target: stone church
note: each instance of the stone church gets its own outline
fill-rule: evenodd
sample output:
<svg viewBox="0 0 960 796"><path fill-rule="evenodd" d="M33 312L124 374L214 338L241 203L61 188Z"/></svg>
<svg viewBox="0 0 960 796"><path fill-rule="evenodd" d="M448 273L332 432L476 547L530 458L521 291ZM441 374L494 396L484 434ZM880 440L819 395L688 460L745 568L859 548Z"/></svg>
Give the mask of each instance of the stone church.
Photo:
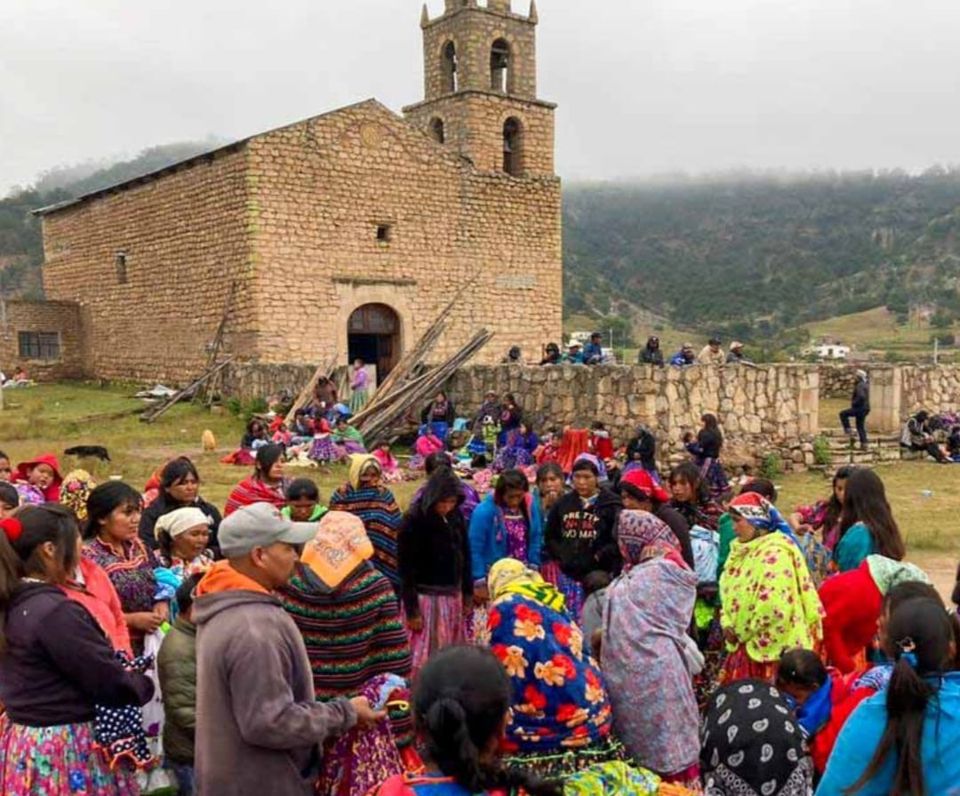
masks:
<svg viewBox="0 0 960 796"><path fill-rule="evenodd" d="M535 3L526 15L513 12L509 0L448 0L441 16L421 15L426 97L397 115L372 99L232 143L151 174L41 210L45 258L43 281L47 299L75 308L81 335L63 335L58 355L78 361L84 374L100 377L184 382L204 369L210 343L228 305L225 344L241 361L271 365L319 363L336 351L342 364L357 356L375 364L381 379L452 298L457 297L456 311L436 356L451 353L483 326L498 335L478 360L496 361L514 344L534 360L544 343L560 339L562 294L560 181L554 174L554 105L537 97L535 35L538 18Z"/></svg>

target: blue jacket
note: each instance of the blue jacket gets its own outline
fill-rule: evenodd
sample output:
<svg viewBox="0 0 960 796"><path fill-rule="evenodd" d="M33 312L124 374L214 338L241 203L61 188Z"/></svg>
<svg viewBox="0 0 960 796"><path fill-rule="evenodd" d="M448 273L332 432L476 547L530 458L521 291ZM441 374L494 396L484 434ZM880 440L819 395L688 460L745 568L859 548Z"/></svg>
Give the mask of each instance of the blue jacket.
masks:
<svg viewBox="0 0 960 796"><path fill-rule="evenodd" d="M603 351L601 345L590 342L585 345L583 349L583 361L588 364L599 364L603 359Z"/></svg>
<svg viewBox="0 0 960 796"><path fill-rule="evenodd" d="M960 756L956 753L960 745L960 672L950 672L943 677L937 699L931 699L926 708L922 733L921 754L926 791L931 796L957 796L960 792ZM886 691L881 691L863 702L850 716L840 733L816 793L820 796L835 796L854 783L866 769L880 741L886 726ZM895 770L896 754L890 754L874 777L858 792L856 796L887 796Z"/></svg>
<svg viewBox="0 0 960 796"><path fill-rule="evenodd" d="M490 494L477 506L472 515L469 527L469 539L471 554L472 578L476 581L486 578L493 564L507 556L507 532L501 508L494 502L494 495ZM526 500L526 511L529 521L528 545L527 550L528 565L537 569L541 564L541 554L543 542L543 521L538 501L527 495Z"/></svg>

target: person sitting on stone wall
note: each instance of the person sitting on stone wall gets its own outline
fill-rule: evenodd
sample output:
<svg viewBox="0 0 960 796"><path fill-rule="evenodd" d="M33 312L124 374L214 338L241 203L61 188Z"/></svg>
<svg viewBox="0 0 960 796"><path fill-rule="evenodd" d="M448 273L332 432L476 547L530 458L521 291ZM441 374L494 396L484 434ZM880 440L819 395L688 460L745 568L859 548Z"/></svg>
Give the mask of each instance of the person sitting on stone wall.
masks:
<svg viewBox="0 0 960 796"><path fill-rule="evenodd" d="M546 345L544 349L544 356L540 363L541 366L550 365L557 365L562 363L562 357L560 353L559 346L555 343L551 342Z"/></svg>
<svg viewBox="0 0 960 796"><path fill-rule="evenodd" d="M523 365L524 363L521 347L517 346L512 346L505 357L501 360L501 364L516 364Z"/></svg>
<svg viewBox="0 0 960 796"><path fill-rule="evenodd" d="M681 349L670 359L669 364L676 367L684 367L694 365L696 360L693 347L691 343L684 343Z"/></svg>
<svg viewBox="0 0 960 796"><path fill-rule="evenodd" d="M570 364L584 364L584 357L579 343L575 342L571 342L568 348L568 352L564 355L563 362Z"/></svg>
<svg viewBox="0 0 960 796"><path fill-rule="evenodd" d="M648 337L645 347L640 352L638 356L638 364L649 364L661 367L664 365L664 359L662 351L660 348L660 342L659 338L655 336Z"/></svg>
<svg viewBox="0 0 960 796"><path fill-rule="evenodd" d="M702 348L697 358L697 364L706 365L720 365L725 364L726 358L721 347L721 340L716 337L711 337L707 345Z"/></svg>
<svg viewBox="0 0 960 796"><path fill-rule="evenodd" d="M730 345L728 354L726 358L726 364L753 364L746 357L743 350L743 343L734 340Z"/></svg>
<svg viewBox="0 0 960 796"><path fill-rule="evenodd" d="M931 431L929 413L922 410L908 420L904 426L901 435L900 446L911 451L925 451L939 463L952 463L937 443Z"/></svg>
<svg viewBox="0 0 960 796"><path fill-rule="evenodd" d="M583 354L584 363L590 365L602 364L604 360L604 355L602 345L602 335L598 332L593 332L590 337L590 342L584 347Z"/></svg>

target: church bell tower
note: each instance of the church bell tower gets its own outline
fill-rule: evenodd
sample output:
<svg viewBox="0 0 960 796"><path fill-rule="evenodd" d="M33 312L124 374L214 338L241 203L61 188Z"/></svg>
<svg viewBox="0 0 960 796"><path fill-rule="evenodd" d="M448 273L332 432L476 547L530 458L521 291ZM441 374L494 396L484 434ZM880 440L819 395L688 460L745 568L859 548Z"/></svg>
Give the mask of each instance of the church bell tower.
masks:
<svg viewBox="0 0 960 796"><path fill-rule="evenodd" d="M501 173L517 178L554 175L554 104L537 99L536 28L539 20L535 0L531 0L527 15L513 13L510 0L488 0L482 7L477 0L445 0L445 13L432 20L425 4L421 18L424 52L425 100L404 110L407 119L440 143L457 148L480 171Z"/></svg>

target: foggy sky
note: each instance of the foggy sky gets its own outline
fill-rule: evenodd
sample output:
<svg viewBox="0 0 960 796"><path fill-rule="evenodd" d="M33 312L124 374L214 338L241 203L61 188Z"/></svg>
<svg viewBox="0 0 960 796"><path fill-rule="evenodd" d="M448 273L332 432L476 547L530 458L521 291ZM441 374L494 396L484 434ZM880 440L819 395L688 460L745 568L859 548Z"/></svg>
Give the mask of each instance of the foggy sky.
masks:
<svg viewBox="0 0 960 796"><path fill-rule="evenodd" d="M557 165L562 177L580 179L618 178L678 171L694 173L735 168L917 168L960 161L960 2L945 0L539 0L539 95L558 104ZM423 98L419 0L127 0L0 0L0 196L13 184L27 184L45 167L135 153L151 145L212 136L235 139L373 96L395 110ZM530 0L514 0L515 10L525 13ZM439 13L443 0L430 0L431 13Z"/></svg>

